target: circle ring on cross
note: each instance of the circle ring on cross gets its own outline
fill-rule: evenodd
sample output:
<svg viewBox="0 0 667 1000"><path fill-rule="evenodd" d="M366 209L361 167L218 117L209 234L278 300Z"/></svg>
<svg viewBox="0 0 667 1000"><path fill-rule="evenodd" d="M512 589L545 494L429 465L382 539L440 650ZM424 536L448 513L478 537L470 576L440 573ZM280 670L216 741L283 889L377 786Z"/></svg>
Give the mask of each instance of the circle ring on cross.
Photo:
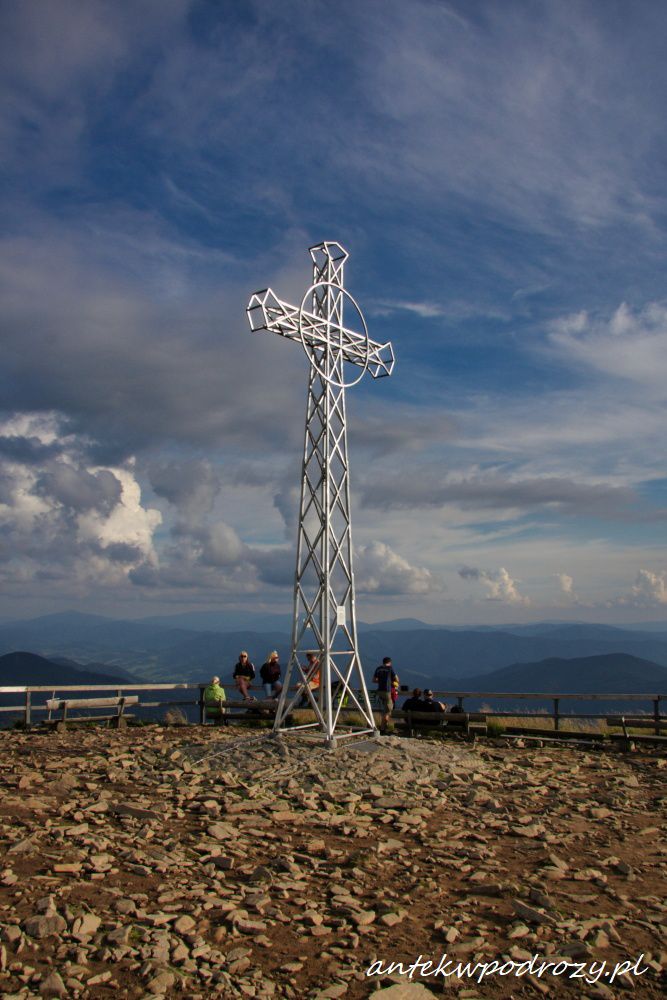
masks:
<svg viewBox="0 0 667 1000"><path fill-rule="evenodd" d="M302 345L306 354L320 376L328 383L339 388L349 388L357 384L363 377L369 366L370 344L367 326L361 310L353 296L344 288L332 282L322 281L311 285L303 297L298 316L298 327ZM360 319L363 330L355 344L349 342L349 329L342 324L342 298L351 302ZM346 381L343 377L343 366L347 363L343 353L345 348L355 347L359 352L359 358L356 364L362 365L359 375L351 381ZM339 316L338 322L331 318L331 314L318 316L316 312L305 309L306 301L314 302L316 294L318 299L326 303L325 308L334 310ZM305 326L309 327L312 335L326 325L326 340L319 345L317 339L307 343ZM324 346L329 346L329 372L321 367L321 359L326 356ZM315 352L321 350L320 360ZM333 299L333 307L329 299L330 293ZM326 291L326 295L318 294Z"/></svg>

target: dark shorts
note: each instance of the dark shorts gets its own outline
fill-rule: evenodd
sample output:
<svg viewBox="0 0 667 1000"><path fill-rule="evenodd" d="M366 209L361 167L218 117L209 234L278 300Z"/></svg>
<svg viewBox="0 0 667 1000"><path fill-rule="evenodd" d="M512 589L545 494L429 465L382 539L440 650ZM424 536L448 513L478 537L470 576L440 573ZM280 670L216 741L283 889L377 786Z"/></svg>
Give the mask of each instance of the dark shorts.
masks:
<svg viewBox="0 0 667 1000"><path fill-rule="evenodd" d="M390 691L377 691L375 694L376 702L379 708L390 713L393 708L393 704Z"/></svg>

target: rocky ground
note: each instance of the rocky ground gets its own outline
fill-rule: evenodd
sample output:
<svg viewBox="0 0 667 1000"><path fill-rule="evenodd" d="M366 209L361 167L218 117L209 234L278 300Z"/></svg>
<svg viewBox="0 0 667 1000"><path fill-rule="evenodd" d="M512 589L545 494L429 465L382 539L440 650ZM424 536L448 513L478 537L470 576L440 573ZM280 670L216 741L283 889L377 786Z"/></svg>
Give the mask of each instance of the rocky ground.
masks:
<svg viewBox="0 0 667 1000"><path fill-rule="evenodd" d="M461 742L391 737L352 744L331 754L291 736L283 745L262 732L150 727L117 732L100 729L57 734L0 732L0 989L4 997L272 997L363 998L381 988L387 999L447 993L462 998L663 996L667 951L665 812L667 761L656 752L618 753L556 746L523 748L496 741ZM527 961L536 953L543 960L577 963L633 961L643 952L645 973L589 984L577 977L491 975L480 985L468 977L414 978L410 987L400 975L366 977L371 962L439 961L444 952L454 962Z"/></svg>

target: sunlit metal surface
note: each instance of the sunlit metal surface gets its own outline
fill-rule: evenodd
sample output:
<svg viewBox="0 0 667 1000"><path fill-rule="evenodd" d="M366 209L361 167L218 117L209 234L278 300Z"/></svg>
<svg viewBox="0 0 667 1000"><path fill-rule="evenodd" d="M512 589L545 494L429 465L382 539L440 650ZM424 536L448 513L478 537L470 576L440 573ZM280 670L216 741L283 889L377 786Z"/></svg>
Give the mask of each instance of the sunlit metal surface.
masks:
<svg viewBox="0 0 667 1000"><path fill-rule="evenodd" d="M337 242L325 242L309 249L313 263L313 281L297 307L279 299L270 288L252 295L247 310L252 331L268 330L301 343L310 361L297 547L291 652L274 726L276 732L286 731L286 718L302 700L314 710L316 721L309 727L318 730L330 745L343 736L377 731L359 657L356 621L350 507L350 494L345 401L345 389L357 384L367 370L375 378L391 375L395 361L391 344L371 341L361 310L344 285L344 265L349 255ZM340 731L341 708L354 709L364 721L352 731ZM319 657L320 685L311 690L312 672L305 663L307 652L315 651ZM354 322L344 322L344 312L352 313ZM297 694L287 692L295 683L301 687Z"/></svg>

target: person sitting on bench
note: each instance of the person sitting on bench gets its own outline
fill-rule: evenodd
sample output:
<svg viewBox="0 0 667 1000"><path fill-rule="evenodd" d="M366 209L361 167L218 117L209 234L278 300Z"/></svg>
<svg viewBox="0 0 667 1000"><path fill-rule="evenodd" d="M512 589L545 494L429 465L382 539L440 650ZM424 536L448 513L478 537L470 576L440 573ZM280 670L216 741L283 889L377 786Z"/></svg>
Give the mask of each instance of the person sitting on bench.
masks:
<svg viewBox="0 0 667 1000"><path fill-rule="evenodd" d="M281 675L281 669L278 652L274 650L269 653L266 661L260 669L260 674L263 684L266 699L277 698L282 690Z"/></svg>
<svg viewBox="0 0 667 1000"><path fill-rule="evenodd" d="M213 676L210 683L204 690L204 702L207 716L213 719L217 719L223 721L225 714L224 702L226 701L226 694L224 689L220 684L220 678L217 676Z"/></svg>
<svg viewBox="0 0 667 1000"><path fill-rule="evenodd" d="M249 689L256 675L255 667L249 659L247 651L241 651L237 664L235 666L233 676L236 686L244 701L251 701L255 700L253 696L249 694Z"/></svg>
<svg viewBox="0 0 667 1000"><path fill-rule="evenodd" d="M422 691L419 687L412 690L412 695L403 703L402 710L406 712L422 711L423 702L422 697Z"/></svg>
<svg viewBox="0 0 667 1000"><path fill-rule="evenodd" d="M434 700L433 691L429 689L424 690L424 698L419 710L426 712L439 713L444 713L448 712L448 706L444 703Z"/></svg>

